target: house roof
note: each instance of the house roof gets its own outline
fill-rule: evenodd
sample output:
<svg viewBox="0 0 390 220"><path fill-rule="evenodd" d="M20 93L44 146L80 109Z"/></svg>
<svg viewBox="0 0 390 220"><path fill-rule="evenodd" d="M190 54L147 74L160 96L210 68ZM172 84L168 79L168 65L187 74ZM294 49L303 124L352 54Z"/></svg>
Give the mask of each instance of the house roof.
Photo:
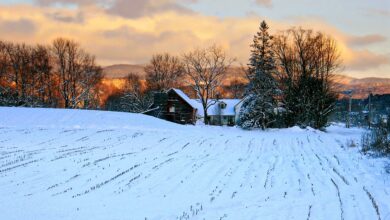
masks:
<svg viewBox="0 0 390 220"><path fill-rule="evenodd" d="M213 99L209 100L209 103L215 103L208 108L207 112L209 116L218 115L230 116L234 116L235 114L235 106L242 100L240 99L220 99L218 100ZM192 100L197 106L196 108L198 109L197 114L202 117L204 116L203 106L202 105L199 99L193 99ZM226 104L226 108L224 109L219 110L219 106L218 104L222 102Z"/></svg>
<svg viewBox="0 0 390 220"><path fill-rule="evenodd" d="M215 115L234 116L235 114L235 107L240 101L241 103L241 99L221 99L217 100L215 99L211 99L210 98L209 103L215 103L209 107L207 111L208 115L211 116ZM174 90L173 91L192 107L197 110L197 114L202 117L204 116L204 113L202 104L201 104L200 100L196 99L190 99L183 91L179 89L172 88L168 91ZM225 109L221 109L220 113L218 103L220 103L223 102L227 105Z"/></svg>
<svg viewBox="0 0 390 220"><path fill-rule="evenodd" d="M198 109L198 105L183 92L182 90L173 88L169 90L172 90L178 95L188 104L195 109Z"/></svg>

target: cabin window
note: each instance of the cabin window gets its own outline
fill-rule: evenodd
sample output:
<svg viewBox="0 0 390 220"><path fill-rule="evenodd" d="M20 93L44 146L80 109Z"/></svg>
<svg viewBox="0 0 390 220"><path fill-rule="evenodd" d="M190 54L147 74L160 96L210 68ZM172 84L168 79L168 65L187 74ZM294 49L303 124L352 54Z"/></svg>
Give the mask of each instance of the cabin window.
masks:
<svg viewBox="0 0 390 220"><path fill-rule="evenodd" d="M175 107L174 106L170 106L169 109L169 113L174 113L175 111Z"/></svg>

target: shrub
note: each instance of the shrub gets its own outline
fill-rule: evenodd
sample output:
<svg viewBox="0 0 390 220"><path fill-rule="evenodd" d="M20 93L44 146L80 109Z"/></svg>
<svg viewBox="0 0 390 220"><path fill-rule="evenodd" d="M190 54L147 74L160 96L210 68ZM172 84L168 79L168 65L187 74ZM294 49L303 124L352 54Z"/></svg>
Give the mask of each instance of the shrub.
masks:
<svg viewBox="0 0 390 220"><path fill-rule="evenodd" d="M363 152L366 153L369 151L373 151L377 152L381 155L390 155L390 131L385 124L382 123L368 132L362 135L362 139L361 143Z"/></svg>

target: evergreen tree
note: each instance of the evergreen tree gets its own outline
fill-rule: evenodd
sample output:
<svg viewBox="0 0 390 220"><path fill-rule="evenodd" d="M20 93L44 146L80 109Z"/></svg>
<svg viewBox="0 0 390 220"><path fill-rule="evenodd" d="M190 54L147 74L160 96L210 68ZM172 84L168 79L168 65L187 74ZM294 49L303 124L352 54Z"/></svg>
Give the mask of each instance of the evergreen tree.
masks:
<svg viewBox="0 0 390 220"><path fill-rule="evenodd" d="M276 68L272 46L272 37L268 32L269 27L264 20L262 21L258 33L254 36L250 58L248 66L248 74L249 82L246 93L246 97L241 109L239 121L239 125L244 128L260 128L265 129L273 125L276 119L275 110L278 106L275 98L278 93L278 85L274 75L276 71Z"/></svg>

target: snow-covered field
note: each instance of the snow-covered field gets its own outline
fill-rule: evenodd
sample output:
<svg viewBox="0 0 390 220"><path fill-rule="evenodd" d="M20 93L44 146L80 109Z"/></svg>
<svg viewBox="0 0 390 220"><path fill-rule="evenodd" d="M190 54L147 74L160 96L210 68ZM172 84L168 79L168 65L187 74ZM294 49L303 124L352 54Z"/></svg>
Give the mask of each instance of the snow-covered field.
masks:
<svg viewBox="0 0 390 220"><path fill-rule="evenodd" d="M15 108L0 108L0 219L8 220L59 219L143 219L233 219L237 220L252 219L375 219L390 220L390 175L383 169L386 159L363 157L356 147L350 147L351 143L359 141L361 130L332 126L326 133L317 131L294 128L268 131L243 131L237 128L194 126L181 126L142 115L93 111Z"/></svg>

